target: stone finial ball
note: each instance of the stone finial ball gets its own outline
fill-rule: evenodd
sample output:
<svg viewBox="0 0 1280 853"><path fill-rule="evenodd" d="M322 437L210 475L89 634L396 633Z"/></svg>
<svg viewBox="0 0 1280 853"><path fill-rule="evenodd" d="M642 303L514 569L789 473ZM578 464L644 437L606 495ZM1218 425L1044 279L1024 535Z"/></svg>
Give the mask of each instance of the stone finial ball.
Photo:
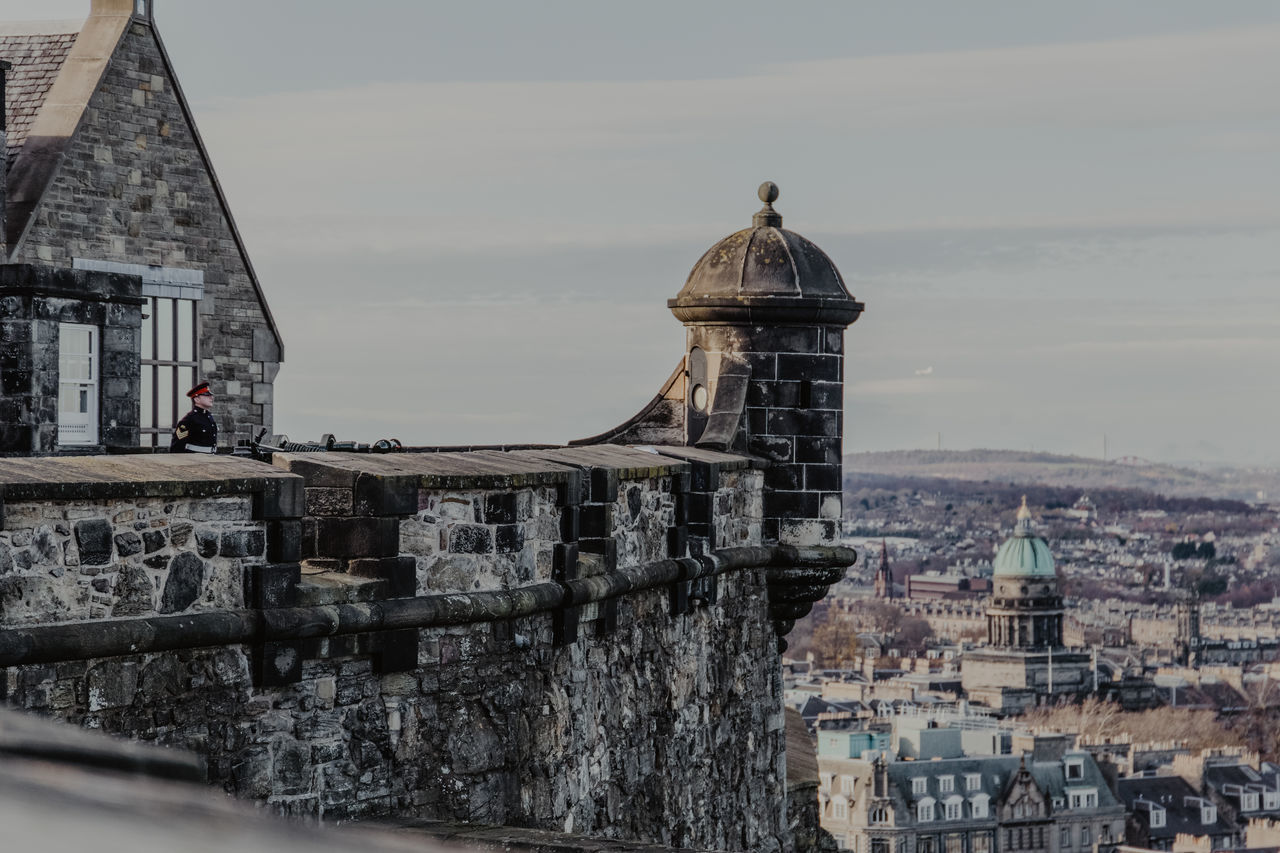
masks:
<svg viewBox="0 0 1280 853"><path fill-rule="evenodd" d="M760 185L758 192L758 196L762 202L771 203L777 199L779 195L779 189L777 185L771 181L766 181Z"/></svg>

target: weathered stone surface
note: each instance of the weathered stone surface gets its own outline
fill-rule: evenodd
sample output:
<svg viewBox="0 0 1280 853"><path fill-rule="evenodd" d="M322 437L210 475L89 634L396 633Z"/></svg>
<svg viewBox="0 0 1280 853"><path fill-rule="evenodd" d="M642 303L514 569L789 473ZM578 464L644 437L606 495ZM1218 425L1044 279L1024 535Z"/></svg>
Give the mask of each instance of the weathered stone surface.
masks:
<svg viewBox="0 0 1280 853"><path fill-rule="evenodd" d="M74 527L81 565L105 565L111 561L112 553L112 529L110 523L103 519L90 519L76 523Z"/></svg>
<svg viewBox="0 0 1280 853"><path fill-rule="evenodd" d="M153 608L152 598L154 591L154 586L144 569L131 565L127 565L120 568L114 587L115 602L110 615L117 617L134 616L151 612Z"/></svg>
<svg viewBox="0 0 1280 853"><path fill-rule="evenodd" d="M139 553L142 549L142 538L132 531L114 535L114 541L118 555L123 558Z"/></svg>
<svg viewBox="0 0 1280 853"><path fill-rule="evenodd" d="M169 574L164 586L160 608L161 613L181 612L191 606L199 597L203 587L205 568L204 562L188 551L175 556L169 565Z"/></svg>

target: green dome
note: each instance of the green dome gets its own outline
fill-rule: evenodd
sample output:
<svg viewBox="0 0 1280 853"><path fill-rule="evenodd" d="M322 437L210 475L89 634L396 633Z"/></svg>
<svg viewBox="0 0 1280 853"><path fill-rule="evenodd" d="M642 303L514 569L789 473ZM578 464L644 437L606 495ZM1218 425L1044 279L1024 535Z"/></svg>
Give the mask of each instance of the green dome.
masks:
<svg viewBox="0 0 1280 853"><path fill-rule="evenodd" d="M1018 510L1014 536L1003 543L999 549L993 562L993 576L1005 576L1051 578L1056 576L1053 557L1046 543L1032 532L1031 515L1024 496L1022 505Z"/></svg>
<svg viewBox="0 0 1280 853"><path fill-rule="evenodd" d="M1053 558L1047 545L1040 537L1024 536L1016 535L1003 543L999 549L993 563L994 576L1055 577L1055 568Z"/></svg>

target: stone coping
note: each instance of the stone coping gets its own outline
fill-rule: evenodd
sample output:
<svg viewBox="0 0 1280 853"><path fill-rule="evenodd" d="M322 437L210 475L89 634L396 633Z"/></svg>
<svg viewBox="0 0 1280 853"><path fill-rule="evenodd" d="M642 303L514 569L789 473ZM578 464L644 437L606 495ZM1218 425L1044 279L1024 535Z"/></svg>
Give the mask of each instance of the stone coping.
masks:
<svg viewBox="0 0 1280 853"><path fill-rule="evenodd" d="M134 455L34 457L0 459L0 500L95 500L146 497L198 497L254 493L277 489L285 483L298 481L295 476L272 466L243 457L187 453Z"/></svg>
<svg viewBox="0 0 1280 853"><path fill-rule="evenodd" d="M508 451L482 450L465 452L401 453L273 453L273 466L304 476L309 482L349 486L361 475L416 478L420 487L450 489L473 488L493 489L559 485L579 477L582 468L605 468L615 470L619 479L640 479L688 472L691 463L715 464L725 471L749 467L753 462L745 457L686 447L659 447L648 449L615 445L597 445Z"/></svg>

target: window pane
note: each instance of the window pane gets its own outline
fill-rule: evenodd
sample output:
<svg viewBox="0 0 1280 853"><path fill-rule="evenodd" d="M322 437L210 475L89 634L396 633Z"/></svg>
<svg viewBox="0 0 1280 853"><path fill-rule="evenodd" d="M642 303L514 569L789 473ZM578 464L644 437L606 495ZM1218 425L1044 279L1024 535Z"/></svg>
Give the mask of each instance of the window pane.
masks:
<svg viewBox="0 0 1280 853"><path fill-rule="evenodd" d="M142 433L140 436L140 446L145 447L154 447L155 437L152 433Z"/></svg>
<svg viewBox="0 0 1280 853"><path fill-rule="evenodd" d="M174 328L173 304L174 300L166 298L155 299L157 304L156 323L156 359L161 360L173 360L174 352L173 342Z"/></svg>
<svg viewBox="0 0 1280 853"><path fill-rule="evenodd" d="M155 368L149 365L143 365L141 369L141 420L140 425L143 429L155 426L155 417L153 391L154 374Z"/></svg>
<svg viewBox="0 0 1280 853"><path fill-rule="evenodd" d="M183 394L195 384L194 380L192 367L179 367L177 370L177 381L175 390L177 394Z"/></svg>
<svg viewBox="0 0 1280 853"><path fill-rule="evenodd" d="M142 320L141 357L144 361L154 359L153 342L153 330L156 309L154 298L148 297L143 312L148 316Z"/></svg>
<svg viewBox="0 0 1280 853"><path fill-rule="evenodd" d="M167 367L157 367L156 385L157 391L157 419L156 426L160 428L171 428L174 422L174 410L176 403L173 384L173 368Z"/></svg>
<svg viewBox="0 0 1280 853"><path fill-rule="evenodd" d="M177 361L194 361L194 340L195 336L194 319L194 301L186 299L176 300L177 312L177 324L178 344Z"/></svg>

